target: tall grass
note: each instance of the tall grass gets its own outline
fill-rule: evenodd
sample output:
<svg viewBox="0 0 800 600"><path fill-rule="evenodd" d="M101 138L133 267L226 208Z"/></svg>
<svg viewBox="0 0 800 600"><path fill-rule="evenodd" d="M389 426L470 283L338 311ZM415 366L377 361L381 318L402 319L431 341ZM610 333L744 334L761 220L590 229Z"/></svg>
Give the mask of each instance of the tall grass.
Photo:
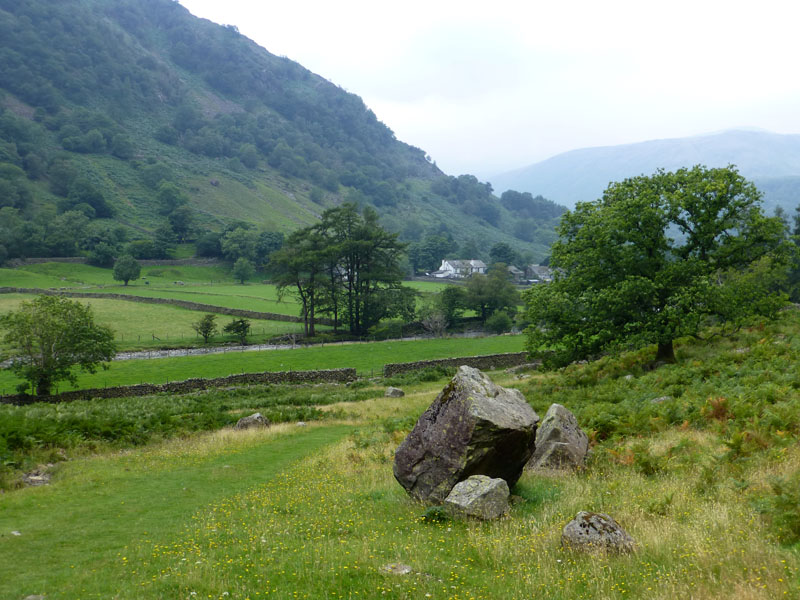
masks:
<svg viewBox="0 0 800 600"><path fill-rule="evenodd" d="M228 389L218 389L183 395L166 395L120 399L101 399L60 404L39 403L25 406L0 405L0 490L15 483L15 474L34 468L38 463L58 462L68 455L81 454L103 448L129 448L162 439L185 435L194 432L214 430L234 424L240 418L258 411L273 423L308 421L331 417L336 413L320 411L320 407L340 402L345 399L358 402L381 394L375 388L351 390L335 385L310 386L293 386L261 385Z"/></svg>
<svg viewBox="0 0 800 600"><path fill-rule="evenodd" d="M592 455L585 469L577 472L526 472L512 492L517 497L507 517L491 522L432 519L427 507L412 501L392 477L392 453L445 381L405 380L405 398L382 398L370 387L304 388L303 397L318 410L348 423L346 431L334 421L264 434L219 437L195 434L183 441L63 464L49 489L23 490L0 496L0 530L19 530L20 537L0 536L0 591L12 597L43 593L59 597L216 598L408 598L508 600L522 598L768 599L800 596L798 483L800 479L798 342L800 329L795 312L778 323L753 329L706 347L685 341L679 347L680 365L648 370L653 350L612 357L552 373L494 374L499 384L519 386L540 413L554 400L567 405L592 436ZM585 555L561 549L560 530L580 510L604 511L614 517L637 541L637 551L629 555ZM232 413L255 399L219 397ZM391 564L410 567L404 576L389 572ZM203 411L188 399L187 414ZM69 538L69 552L56 542ZM274 396L254 391L255 398Z"/></svg>

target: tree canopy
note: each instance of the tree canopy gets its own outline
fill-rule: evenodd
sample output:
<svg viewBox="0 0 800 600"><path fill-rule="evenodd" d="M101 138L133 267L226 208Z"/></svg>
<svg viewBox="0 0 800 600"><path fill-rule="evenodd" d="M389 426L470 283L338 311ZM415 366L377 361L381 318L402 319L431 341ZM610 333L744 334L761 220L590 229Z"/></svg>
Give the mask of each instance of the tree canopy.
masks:
<svg viewBox="0 0 800 600"><path fill-rule="evenodd" d="M49 395L54 384L62 380L67 380L74 384L76 380L74 366L94 374L99 364L106 368L103 363L112 359L116 350L113 340L113 333L108 327L95 325L90 307L66 298L41 295L29 302L22 302L18 310L0 316L0 326L4 331L3 341L7 346L13 372L30 382L38 395Z"/></svg>
<svg viewBox="0 0 800 600"><path fill-rule="evenodd" d="M504 311L512 315L516 313L519 296L517 291L509 280L506 265L502 263L495 263L488 271L486 275L474 274L467 279L465 306L474 310L480 314L481 319L485 323L489 317L500 311Z"/></svg>
<svg viewBox="0 0 800 600"><path fill-rule="evenodd" d="M113 271L113 279L119 281L123 281L125 286L127 286L129 281L138 279L141 272L141 267L137 260L132 256L127 254L118 258L114 264Z"/></svg>
<svg viewBox="0 0 800 600"><path fill-rule="evenodd" d="M379 225L377 213L368 207L360 214L355 204L346 203L338 207L326 210L317 225L297 230L288 237L282 249L273 253L269 259L280 291L294 293L301 302L307 335L314 335L314 320L317 314L326 314L336 323L345 322L352 334L363 335L383 318L405 310L408 304L402 293L400 283L402 273L399 260L405 245L397 240L397 234L389 233Z"/></svg>
<svg viewBox="0 0 800 600"><path fill-rule="evenodd" d="M697 166L672 172L660 170L650 176L641 176L610 184L600 200L578 204L575 210L563 215L550 263L556 269L553 284L535 286L525 294L530 322L527 347L534 356L544 357L545 363L556 367L619 347L636 347L658 344L658 359L674 361L673 341L681 336L697 335L708 325L738 326L752 314L772 314L786 298L775 284L777 269L784 267L788 249L780 219L767 217L760 211L760 192L732 167L711 169Z"/></svg>

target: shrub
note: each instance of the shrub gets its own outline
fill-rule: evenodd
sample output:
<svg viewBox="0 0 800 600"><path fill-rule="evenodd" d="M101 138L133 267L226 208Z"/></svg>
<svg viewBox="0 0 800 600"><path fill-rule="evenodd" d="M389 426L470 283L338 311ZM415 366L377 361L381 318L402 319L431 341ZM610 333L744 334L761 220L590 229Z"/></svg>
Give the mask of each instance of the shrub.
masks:
<svg viewBox="0 0 800 600"><path fill-rule="evenodd" d="M776 478L771 481L771 495L761 498L758 504L761 511L768 519L775 535L779 541L789 544L800 541L800 471L787 478Z"/></svg>
<svg viewBox="0 0 800 600"><path fill-rule="evenodd" d="M512 325L512 321L508 314L502 311L499 311L490 316L486 321L485 328L492 333L501 334L510 331Z"/></svg>

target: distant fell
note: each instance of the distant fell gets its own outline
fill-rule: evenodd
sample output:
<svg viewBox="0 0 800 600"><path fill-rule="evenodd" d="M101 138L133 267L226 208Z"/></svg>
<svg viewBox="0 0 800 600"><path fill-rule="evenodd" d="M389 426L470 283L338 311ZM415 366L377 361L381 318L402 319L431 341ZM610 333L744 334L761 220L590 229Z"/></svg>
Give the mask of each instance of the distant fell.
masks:
<svg viewBox="0 0 800 600"><path fill-rule="evenodd" d="M539 194L572 208L578 201L590 201L599 198L610 182L643 174L648 175L660 168L671 170L701 164L711 167L722 167L732 164L737 166L741 174L755 182L765 194L765 208L771 211L777 204L787 210L793 209L800 200L800 136L748 130L732 130L719 133L682 138L654 140L625 145L579 149L560 154L532 165L496 176L491 181L498 192L509 189Z"/></svg>

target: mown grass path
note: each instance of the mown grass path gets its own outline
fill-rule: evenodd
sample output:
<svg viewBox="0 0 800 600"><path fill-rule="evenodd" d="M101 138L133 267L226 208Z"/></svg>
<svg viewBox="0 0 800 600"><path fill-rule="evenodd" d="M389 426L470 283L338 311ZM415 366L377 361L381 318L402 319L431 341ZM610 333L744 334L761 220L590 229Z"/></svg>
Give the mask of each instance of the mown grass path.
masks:
<svg viewBox="0 0 800 600"><path fill-rule="evenodd" d="M168 443L160 448L66 463L61 473L64 484L55 483L49 487L31 488L0 496L0 597L13 599L39 593L49 598L117 598L120 591L119 565L124 564L127 545L144 539L167 545L197 510L211 503L268 481L298 461L343 438L352 428L343 424L292 429L261 441L251 433L242 433L242 443L226 440L217 450L198 452L196 448L181 451L180 444Z"/></svg>

